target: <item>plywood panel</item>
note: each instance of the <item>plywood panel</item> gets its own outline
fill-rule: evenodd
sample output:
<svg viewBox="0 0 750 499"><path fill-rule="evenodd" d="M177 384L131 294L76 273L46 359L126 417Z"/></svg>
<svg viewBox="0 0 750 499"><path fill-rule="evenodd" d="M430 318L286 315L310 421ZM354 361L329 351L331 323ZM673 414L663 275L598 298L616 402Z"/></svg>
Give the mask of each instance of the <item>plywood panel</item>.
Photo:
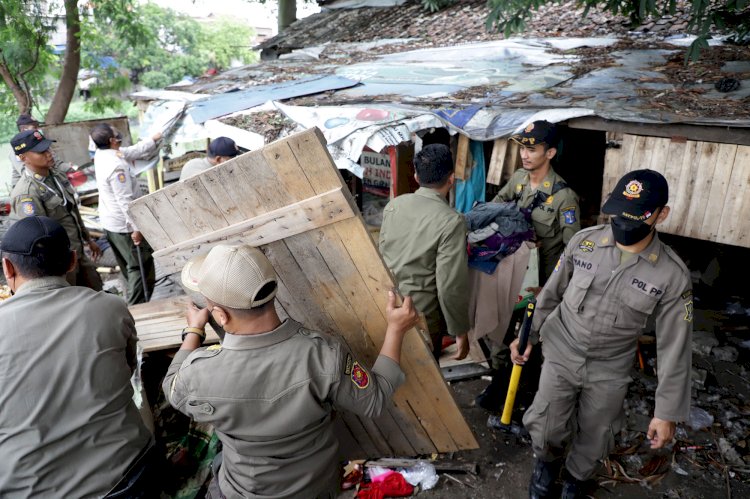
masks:
<svg viewBox="0 0 750 499"><path fill-rule="evenodd" d="M670 190L669 201L671 212L667 220L660 225L660 231L684 236L742 246L750 247L750 217L746 216L750 208L750 147L715 143L639 136L624 134L621 139L622 147L618 149L608 149L605 158L605 167L602 193L604 200L619 177L627 171L648 167L662 173L668 181ZM619 134L607 132L607 140L617 140Z"/></svg>
<svg viewBox="0 0 750 499"><path fill-rule="evenodd" d="M151 234L161 234L154 245L157 255L166 255L174 248L212 233L221 233L239 222L240 214L246 221L280 209L345 186L323 143L322 135L315 129L276 142L261 150L246 154L193 177L195 181L169 186L161 192L136 201L131 211ZM269 244L255 241L268 256L279 274L279 302L291 317L314 329L341 336L356 356L370 363L375 359L384 339L387 292L394 283L348 192L343 189L344 195L355 216L317 227ZM414 330L405 337L402 359L406 380L383 415L374 421L345 416L345 422L353 442L350 448L360 449L364 457L387 453L411 455L476 448L477 443L455 402L450 388L443 378L423 338ZM205 213L186 217L175 204L184 209L184 200L194 201L204 196L212 207ZM143 327L150 331L170 322L163 316L148 318ZM156 212L163 207L167 214ZM166 227L173 221L177 227ZM159 260L166 266L171 262Z"/></svg>

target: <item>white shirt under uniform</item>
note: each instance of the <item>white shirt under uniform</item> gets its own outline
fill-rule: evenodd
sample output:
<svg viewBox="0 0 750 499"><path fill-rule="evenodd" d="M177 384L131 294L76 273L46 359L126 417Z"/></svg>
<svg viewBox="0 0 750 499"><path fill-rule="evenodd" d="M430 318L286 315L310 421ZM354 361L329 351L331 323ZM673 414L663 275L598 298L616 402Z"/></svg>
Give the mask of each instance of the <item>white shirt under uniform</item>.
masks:
<svg viewBox="0 0 750 499"><path fill-rule="evenodd" d="M118 150L108 149L97 149L94 157L95 171L99 195L99 215L102 226L109 232L128 233L138 230L128 213L127 209L130 202L140 197L141 193L134 167L133 160L144 159L152 155L156 145L152 139L148 138L128 147L123 147Z"/></svg>

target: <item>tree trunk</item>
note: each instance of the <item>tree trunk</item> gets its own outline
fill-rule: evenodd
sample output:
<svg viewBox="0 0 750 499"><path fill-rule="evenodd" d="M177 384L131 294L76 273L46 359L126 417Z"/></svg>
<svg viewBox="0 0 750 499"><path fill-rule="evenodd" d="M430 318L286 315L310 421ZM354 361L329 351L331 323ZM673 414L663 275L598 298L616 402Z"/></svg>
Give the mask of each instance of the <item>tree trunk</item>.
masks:
<svg viewBox="0 0 750 499"><path fill-rule="evenodd" d="M295 21L296 21L296 0L279 0L278 23L278 31L281 32Z"/></svg>
<svg viewBox="0 0 750 499"><path fill-rule="evenodd" d="M80 65L80 17L77 0L65 0L66 26L67 31L66 38L66 48L61 77L45 120L49 124L59 124L63 122L67 114L69 106L74 94Z"/></svg>
<svg viewBox="0 0 750 499"><path fill-rule="evenodd" d="M4 62L0 62L0 74L3 80L11 91L17 103L19 111L19 114L27 114L31 112L32 104L32 99L28 92L24 89L11 72L10 70Z"/></svg>

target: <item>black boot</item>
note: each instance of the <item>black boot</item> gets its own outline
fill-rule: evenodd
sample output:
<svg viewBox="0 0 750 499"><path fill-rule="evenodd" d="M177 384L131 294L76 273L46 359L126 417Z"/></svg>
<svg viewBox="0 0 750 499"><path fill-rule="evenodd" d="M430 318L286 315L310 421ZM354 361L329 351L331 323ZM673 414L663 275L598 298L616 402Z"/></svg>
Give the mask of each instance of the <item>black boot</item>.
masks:
<svg viewBox="0 0 750 499"><path fill-rule="evenodd" d="M495 371L492 376L492 381L475 399L476 404L486 410L492 412L500 412L503 408L505 400L507 388L507 383L508 377L503 376L503 372Z"/></svg>
<svg viewBox="0 0 750 499"><path fill-rule="evenodd" d="M551 497L551 489L560 472L561 464L561 460L549 461L543 461L537 458L535 461L534 468L531 477L529 488L529 495L530 499L543 499Z"/></svg>
<svg viewBox="0 0 750 499"><path fill-rule="evenodd" d="M576 499L585 497L585 487L587 482L579 480L574 477L566 470L564 473L564 481L561 495L561 499Z"/></svg>

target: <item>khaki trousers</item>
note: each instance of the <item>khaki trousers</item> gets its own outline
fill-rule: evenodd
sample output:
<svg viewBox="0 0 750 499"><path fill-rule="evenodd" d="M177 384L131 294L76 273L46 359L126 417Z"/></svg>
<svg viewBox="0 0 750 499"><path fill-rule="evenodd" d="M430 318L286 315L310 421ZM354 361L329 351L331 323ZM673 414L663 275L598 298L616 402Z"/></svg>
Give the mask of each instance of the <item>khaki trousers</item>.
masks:
<svg viewBox="0 0 750 499"><path fill-rule="evenodd" d="M538 391L532 404L524 416L523 422L531 437L535 456L545 462L564 457L565 449L569 446L565 464L568 471L578 480L587 480L595 474L601 460L607 457L614 444L614 436L619 430L624 398L630 381L629 377L612 380L590 381L590 377L601 379L601 376L590 376L586 363L579 365L576 372L547 357L542 367Z"/></svg>

